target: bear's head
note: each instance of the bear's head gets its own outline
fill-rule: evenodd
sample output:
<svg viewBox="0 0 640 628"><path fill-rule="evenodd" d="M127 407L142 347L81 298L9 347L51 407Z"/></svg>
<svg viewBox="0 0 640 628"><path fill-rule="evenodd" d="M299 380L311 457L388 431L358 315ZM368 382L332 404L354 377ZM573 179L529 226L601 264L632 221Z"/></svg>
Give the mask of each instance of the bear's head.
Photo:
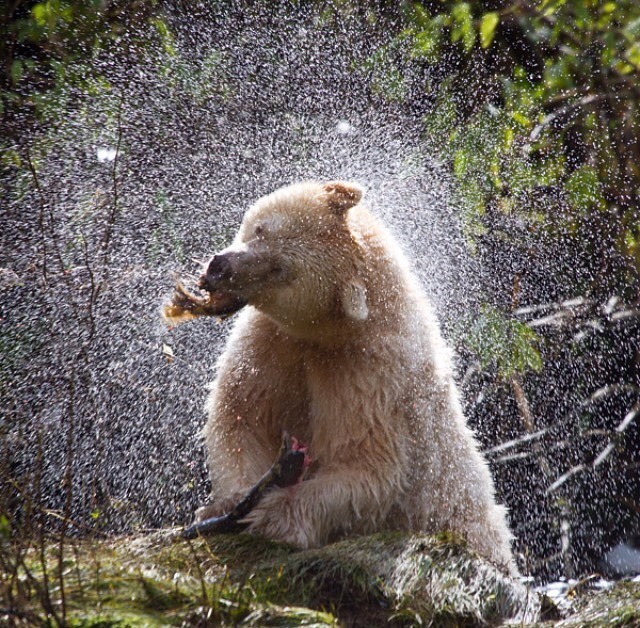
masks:
<svg viewBox="0 0 640 628"><path fill-rule="evenodd" d="M349 229L346 213L361 200L362 190L358 185L348 182L323 183L307 182L284 187L261 199L247 211L233 244L210 259L200 281L200 287L214 295L227 314L247 304L254 306L297 335L304 336L344 320L363 321L368 315L365 286L360 277L362 263L359 246Z"/></svg>

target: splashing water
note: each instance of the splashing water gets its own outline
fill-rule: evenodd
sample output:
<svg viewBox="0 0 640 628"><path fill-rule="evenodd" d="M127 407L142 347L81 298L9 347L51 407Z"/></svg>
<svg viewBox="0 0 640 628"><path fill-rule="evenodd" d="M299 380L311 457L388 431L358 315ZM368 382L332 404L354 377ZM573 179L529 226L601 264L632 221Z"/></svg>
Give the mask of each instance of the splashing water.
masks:
<svg viewBox="0 0 640 628"><path fill-rule="evenodd" d="M405 243L445 324L457 320L474 293L470 261L460 235L447 177L424 149L419 115L372 92L365 62L375 40L365 21L356 18L338 28L310 14L257 14L241 19L230 10L199 21L173 16L178 39L169 47L158 46L130 67L117 66L109 57L99 60L112 88L90 97L85 94L58 125L30 147L31 168L16 182L17 195L5 213L3 265L17 274L19 284L10 288L11 307L3 307L4 338L11 367L3 370L4 426L10 473L20 479L17 498L38 500L42 507L63 510L75 520L112 530L187 522L208 491L198 431L203 424L205 389L229 326L201 320L170 331L160 322L159 307L172 290L173 273L195 272L199 260L230 241L248 204L284 184L305 179L354 179L365 185L367 201Z"/></svg>
<svg viewBox="0 0 640 628"><path fill-rule="evenodd" d="M394 31L358 11L322 14L303 8L212 7L190 2L189 14L174 8L169 18L174 36L149 32L123 32L123 40L150 38L140 54L122 59L106 50L95 62L104 79L55 95L59 116L43 135L24 138L14 146L26 165L8 179L0 210L0 344L4 358L0 370L0 477L17 480L6 488L10 508L28 518L52 508L82 524L114 531L187 522L208 491L200 431L207 383L230 326L203 319L170 330L160 321L159 307L172 291L174 274L197 273L199 262L230 242L248 205L282 185L305 179L354 179L366 188L366 202L390 226L414 264L450 338L475 310L487 285L509 299L514 275L528 282L529 300L514 314L535 329L549 329L552 360L543 373L528 375L528 386L468 369L463 381L468 416L490 454L501 498L515 511L514 531L535 558L560 552L554 543L604 544L605 526L591 520L595 502L624 482L609 471L559 496L565 520L550 520L547 488L588 469L589 442L577 440L585 420L597 428L633 424L638 390L610 381L608 364L633 351L616 302L567 301L582 272L596 272L580 247L581 233L562 235L567 254L559 257L555 242L547 249L515 219L498 213L476 258L469 254L461 231L458 192L430 150L440 138L424 136L424 114L435 95L424 92L430 72L418 63L396 81L388 59L379 53ZM537 247L538 269L520 268L525 256L498 242L504 233L523 247ZM626 479L625 499L640 494L637 476ZM520 439L530 407L538 410L530 431ZM549 213L557 206L549 199L531 199ZM557 302L555 308L526 309L544 300ZM562 321L578 321L575 335Z"/></svg>

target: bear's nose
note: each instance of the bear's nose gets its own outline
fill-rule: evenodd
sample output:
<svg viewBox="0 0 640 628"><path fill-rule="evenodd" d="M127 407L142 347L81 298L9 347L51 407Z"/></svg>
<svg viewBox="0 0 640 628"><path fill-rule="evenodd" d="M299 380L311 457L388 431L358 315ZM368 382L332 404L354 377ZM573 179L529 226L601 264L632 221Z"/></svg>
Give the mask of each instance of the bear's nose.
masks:
<svg viewBox="0 0 640 628"><path fill-rule="evenodd" d="M214 255L210 261L207 268L206 275L226 277L231 274L231 263L228 255L221 254L223 255Z"/></svg>
<svg viewBox="0 0 640 628"><path fill-rule="evenodd" d="M230 281L232 279L233 271L231 262L228 255L222 254L220 255L214 255L208 264L206 272L200 278L199 287L205 290L212 291L216 290L218 282Z"/></svg>

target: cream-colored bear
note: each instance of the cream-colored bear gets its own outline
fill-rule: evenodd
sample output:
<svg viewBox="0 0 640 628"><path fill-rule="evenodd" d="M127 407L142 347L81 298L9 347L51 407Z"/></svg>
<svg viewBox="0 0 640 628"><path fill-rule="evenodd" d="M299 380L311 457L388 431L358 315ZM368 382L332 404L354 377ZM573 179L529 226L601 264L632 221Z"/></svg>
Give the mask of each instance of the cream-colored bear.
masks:
<svg viewBox="0 0 640 628"><path fill-rule="evenodd" d="M197 511L199 520L223 513L267 470L277 455L284 429L308 445L313 462L305 480L294 487L270 490L247 518L253 532L305 548L319 546L341 536L382 530L434 531L451 530L463 536L471 548L503 568L515 572L504 508L496 504L490 472L464 419L452 373L451 360L430 305L394 239L360 202L363 191L356 184L306 182L283 188L259 200L246 214L233 245L211 259L200 282L225 314L248 305L239 317L219 364L207 405L209 417L205 430L213 502Z"/></svg>

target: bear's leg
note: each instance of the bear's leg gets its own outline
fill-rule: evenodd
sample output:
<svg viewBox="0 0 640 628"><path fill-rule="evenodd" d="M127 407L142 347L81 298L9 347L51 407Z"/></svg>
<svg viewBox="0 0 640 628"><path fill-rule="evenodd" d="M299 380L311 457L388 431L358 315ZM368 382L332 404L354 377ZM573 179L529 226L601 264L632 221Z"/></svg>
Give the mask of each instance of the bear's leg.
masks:
<svg viewBox="0 0 640 628"><path fill-rule="evenodd" d="M349 532L366 532L379 528L388 514L392 503L402 489L397 474L390 468L386 474L346 466L320 472L313 477L293 487L271 490L244 520L250 524L249 530L269 538L293 544L301 548L317 547L325 543L334 536Z"/></svg>
<svg viewBox="0 0 640 628"><path fill-rule="evenodd" d="M303 440L308 440L308 434L304 433L306 403L300 358L296 356L296 344L281 335L274 323L255 311L248 311L239 322L234 336L218 364L218 373L207 402L208 420L203 433L207 450L207 462L210 474L212 491L210 503L197 510L196 518L200 520L224 514L233 508L271 466L281 446L283 428Z"/></svg>
<svg viewBox="0 0 640 628"><path fill-rule="evenodd" d="M512 536L506 522L506 509L500 505L490 504L467 521L459 521L458 532L465 537L470 547L514 577L519 575L517 567L511 551L511 542Z"/></svg>

